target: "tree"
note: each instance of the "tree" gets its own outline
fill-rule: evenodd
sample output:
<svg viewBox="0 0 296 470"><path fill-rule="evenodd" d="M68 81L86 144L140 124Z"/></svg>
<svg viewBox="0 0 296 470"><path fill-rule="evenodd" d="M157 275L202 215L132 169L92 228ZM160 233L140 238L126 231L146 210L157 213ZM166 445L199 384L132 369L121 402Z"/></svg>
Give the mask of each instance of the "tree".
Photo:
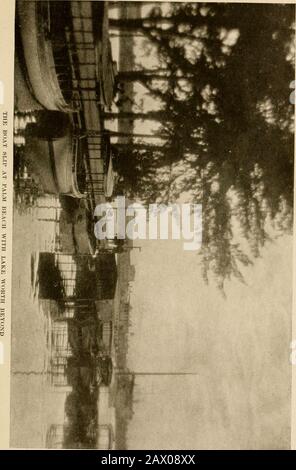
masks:
<svg viewBox="0 0 296 470"><path fill-rule="evenodd" d="M178 197L182 192L191 191L192 200L203 203L203 228L204 236L202 253L204 278L213 273L218 286L222 290L225 280L234 276L243 281L239 266L251 263L251 256L258 257L261 248L269 238L265 224L269 219L281 230L291 230L293 198L293 108L289 103L289 86L294 76L293 64L289 57L289 46L293 39L294 6L290 5L253 5L172 3L169 12L164 16L159 8L153 9L148 19L115 20L112 26L126 30L141 30L156 49L162 70L160 75L166 78L160 82L148 71L141 71L142 80L150 95L160 102L160 114L153 112L160 125L159 134L166 134L166 142L162 149L152 146L132 151L139 197L157 198ZM249 257L235 241L232 227L233 217L239 222L242 236L248 240L250 248ZM183 177L179 176L180 164L184 170ZM133 78L138 80L140 75L138 70ZM171 188L165 190L163 181Z"/></svg>

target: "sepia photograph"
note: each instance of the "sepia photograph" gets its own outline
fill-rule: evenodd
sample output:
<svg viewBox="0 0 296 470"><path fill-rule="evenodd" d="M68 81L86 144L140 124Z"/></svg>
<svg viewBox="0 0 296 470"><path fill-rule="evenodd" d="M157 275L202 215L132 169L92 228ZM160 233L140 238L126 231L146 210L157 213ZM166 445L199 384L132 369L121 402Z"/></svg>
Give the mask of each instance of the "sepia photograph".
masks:
<svg viewBox="0 0 296 470"><path fill-rule="evenodd" d="M10 391L10 447L15 449L182 450L286 450L291 448L292 384L293 341L292 328L293 298L294 97L295 80L295 5L287 3L154 2L136 1L15 0L14 44L13 196Z"/></svg>

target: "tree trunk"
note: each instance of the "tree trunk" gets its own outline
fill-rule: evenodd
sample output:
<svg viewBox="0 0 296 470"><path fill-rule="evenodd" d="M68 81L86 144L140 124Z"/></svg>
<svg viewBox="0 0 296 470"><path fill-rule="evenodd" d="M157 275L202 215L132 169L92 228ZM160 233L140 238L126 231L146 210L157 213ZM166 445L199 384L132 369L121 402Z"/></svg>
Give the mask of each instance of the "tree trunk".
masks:
<svg viewBox="0 0 296 470"><path fill-rule="evenodd" d="M201 26L207 23L208 20L201 16L190 16L181 13L177 13L167 17L162 15L144 18L129 18L109 19L109 27L111 28L118 29L124 31L141 31L146 34L154 30L158 29L164 32L168 28L160 28L159 25L161 24L167 27L175 28L175 25L180 23L185 24L192 26ZM181 33L182 37L184 35Z"/></svg>
<svg viewBox="0 0 296 470"><path fill-rule="evenodd" d="M111 137L123 137L136 138L140 138L147 139L145 138L152 139L157 139L155 138L162 139L167 139L168 137L168 135L164 134L152 134L132 133L134 132L128 133L112 131L109 131L110 138Z"/></svg>
<svg viewBox="0 0 296 470"><path fill-rule="evenodd" d="M117 143L112 145L118 150L124 150L126 151L130 149L131 150L145 150L150 151L152 151L150 150L163 152L167 147L164 145L142 144L144 143L139 144L140 143Z"/></svg>
<svg viewBox="0 0 296 470"><path fill-rule="evenodd" d="M112 33L109 34L109 37L114 38L133 38L138 37L142 38L146 36L141 32L135 33L132 31L128 32L124 32Z"/></svg>
<svg viewBox="0 0 296 470"><path fill-rule="evenodd" d="M191 72L186 72L181 75L174 75L174 71L169 69L144 70L138 71L120 71L117 76L118 82L141 82L144 86L148 86L150 81L155 80L169 80L173 77L176 81L184 79L191 80L194 78L194 74Z"/></svg>
<svg viewBox="0 0 296 470"><path fill-rule="evenodd" d="M163 67L161 68L149 69L133 70L129 70L119 71L118 75L119 79L122 79L132 77L145 76L143 77L157 76L166 77L166 74L170 74L171 72L167 67Z"/></svg>
<svg viewBox="0 0 296 470"><path fill-rule="evenodd" d="M104 118L113 120L116 119L128 119L133 121L138 119L143 120L169 121L168 113L164 111L158 111L140 112L136 113L132 112L120 111L117 113L108 112L104 113Z"/></svg>
<svg viewBox="0 0 296 470"><path fill-rule="evenodd" d="M110 20L109 18L109 27L112 28L127 31L143 30L145 29L144 24L145 19L143 18L128 18L130 19L123 18L115 19L111 18Z"/></svg>

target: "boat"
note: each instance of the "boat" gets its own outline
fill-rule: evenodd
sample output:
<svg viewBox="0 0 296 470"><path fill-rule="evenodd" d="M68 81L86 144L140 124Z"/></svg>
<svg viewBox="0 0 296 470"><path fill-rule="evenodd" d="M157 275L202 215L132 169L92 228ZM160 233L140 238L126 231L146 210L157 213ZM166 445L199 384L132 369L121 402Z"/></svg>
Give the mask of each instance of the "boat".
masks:
<svg viewBox="0 0 296 470"><path fill-rule="evenodd" d="M108 7L106 2L91 2L27 1L19 0L17 4L17 18L22 44L25 72L32 94L44 109L38 113L37 122L27 128L25 134L25 156L32 165L33 172L37 173L45 193L67 195L79 198L86 197L91 208L95 207L102 195L112 196L114 185L114 177L110 152L110 138L104 130L102 106L110 106L112 102L115 76L108 30ZM98 57L97 53L99 44L107 46L107 52Z"/></svg>
<svg viewBox="0 0 296 470"><path fill-rule="evenodd" d="M112 55L111 43L109 37L109 20L106 8L102 16L99 2L93 2L92 7L93 24L100 26L92 29L95 31L94 38L95 56L96 74L96 78L100 86L100 101L107 109L111 108L116 90L117 74L118 76L117 67L117 63L113 60Z"/></svg>
<svg viewBox="0 0 296 470"><path fill-rule="evenodd" d="M27 126L25 135L26 143L24 150L25 159L29 164L40 183L45 193L66 195L78 198L85 197L86 183L86 173L84 165L85 147L85 139L79 137L75 132L75 128L70 115L59 112L54 113L41 110L38 114L37 123Z"/></svg>
<svg viewBox="0 0 296 470"><path fill-rule="evenodd" d="M49 2L23 1L17 1L17 24L19 28L23 47L24 60L26 65L26 71L34 96L43 107L49 110L57 110L67 112L71 110L70 106L65 100L61 90L55 65L54 53L51 39L50 38L50 11Z"/></svg>

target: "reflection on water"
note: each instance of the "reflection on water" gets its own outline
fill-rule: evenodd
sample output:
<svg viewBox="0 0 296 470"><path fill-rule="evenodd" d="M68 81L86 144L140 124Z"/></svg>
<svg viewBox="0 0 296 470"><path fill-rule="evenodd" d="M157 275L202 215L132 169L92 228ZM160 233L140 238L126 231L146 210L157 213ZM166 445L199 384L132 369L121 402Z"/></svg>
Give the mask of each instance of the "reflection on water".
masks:
<svg viewBox="0 0 296 470"><path fill-rule="evenodd" d="M115 261L115 255L110 253L99 254L96 259L89 255L70 254L59 251L61 234L59 220L61 209L59 200L55 197L43 196L38 198L34 206L25 211L19 211L16 204L14 214L13 286L17 295L13 295L12 338L12 398L11 415L12 425L11 445L17 447L66 447L83 448L87 447L110 448L114 446L116 424L120 432L120 446L124 442L127 426L126 422L132 415L133 374L117 375L113 373L113 366L126 370L126 345L128 318L127 303L124 299L124 320L120 320L121 298L124 288L116 290L118 270L122 285L127 285L129 277L124 266L129 264L129 254L122 254L119 263Z"/></svg>
<svg viewBox="0 0 296 470"><path fill-rule="evenodd" d="M70 256L59 259L54 253L59 233L59 217L60 205L58 199L53 197L43 197L38 199L34 208L20 212L16 206L14 217L15 236L14 245L13 283L18 295L13 296L13 304L12 379L12 445L21 446L43 446L47 444L55 446L53 427L66 426L65 445L72 447L78 446L91 447L95 445L97 405L98 393L94 379L96 367L88 365L88 358L84 357L85 364L72 364L71 372L64 370L73 347L80 352L84 347L84 353L94 347L95 328L91 325L68 324L67 316L71 316L71 307L55 302L55 298L61 299L66 292L69 297L73 297L77 273L76 264ZM68 383L68 374L72 375L72 384ZM75 386L73 391L73 377L76 371ZM61 263L68 264L65 271ZM25 427L30 431L24 432Z"/></svg>
<svg viewBox="0 0 296 470"><path fill-rule="evenodd" d="M47 429L47 423L53 419L53 405L57 416L61 419L63 418L62 397L56 395L48 384L47 373L49 352L47 347L51 321L49 313L38 300L38 259L40 250L53 251L56 233L56 221L52 220L44 221L44 206L48 206L49 212L58 207L58 199L51 197L41 197L35 206L22 212L16 204L14 213L13 256L12 336L12 369L11 384L12 392L11 413L12 427L11 444L17 446L44 446Z"/></svg>

